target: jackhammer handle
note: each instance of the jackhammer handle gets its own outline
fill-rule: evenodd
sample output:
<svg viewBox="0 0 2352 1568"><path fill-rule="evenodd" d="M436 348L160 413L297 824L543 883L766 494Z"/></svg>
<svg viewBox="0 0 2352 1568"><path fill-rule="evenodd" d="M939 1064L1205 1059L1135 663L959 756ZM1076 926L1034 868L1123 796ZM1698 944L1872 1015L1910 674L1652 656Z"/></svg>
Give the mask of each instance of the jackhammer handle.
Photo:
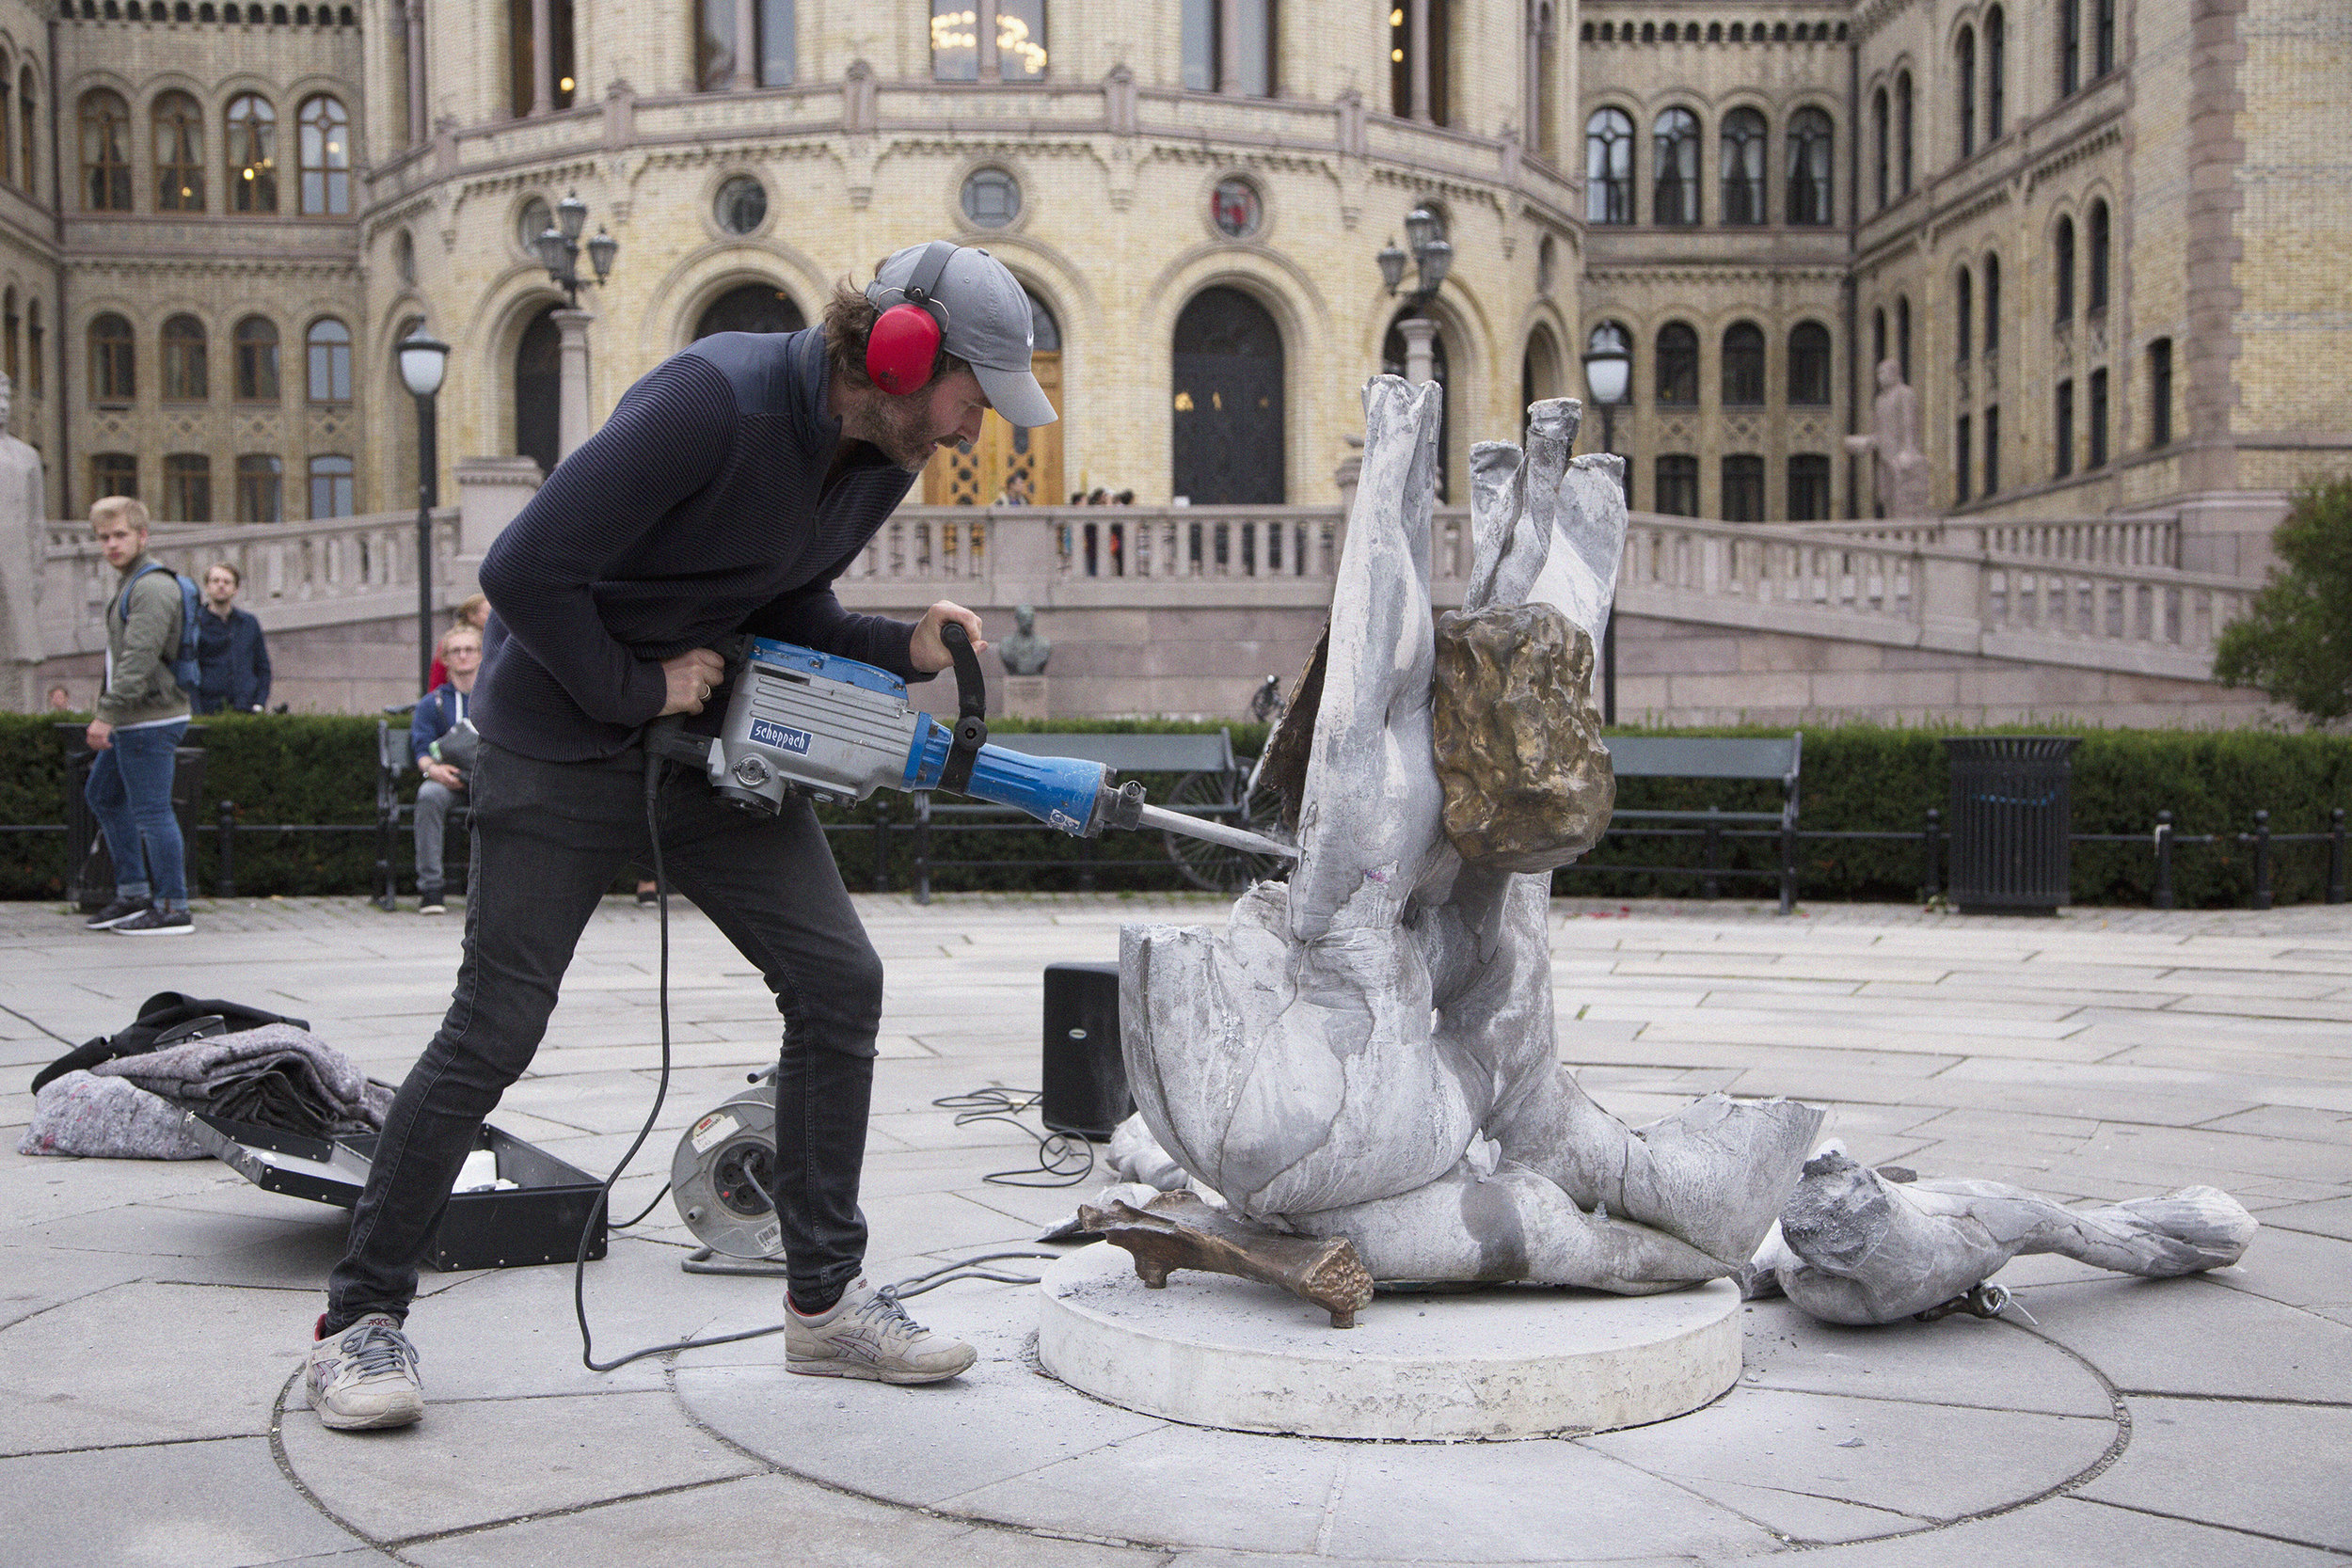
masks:
<svg viewBox="0 0 2352 1568"><path fill-rule="evenodd" d="M940 628L941 639L952 660L959 696L959 716L985 721L985 686L984 677L967 630L960 622L944 621Z"/></svg>

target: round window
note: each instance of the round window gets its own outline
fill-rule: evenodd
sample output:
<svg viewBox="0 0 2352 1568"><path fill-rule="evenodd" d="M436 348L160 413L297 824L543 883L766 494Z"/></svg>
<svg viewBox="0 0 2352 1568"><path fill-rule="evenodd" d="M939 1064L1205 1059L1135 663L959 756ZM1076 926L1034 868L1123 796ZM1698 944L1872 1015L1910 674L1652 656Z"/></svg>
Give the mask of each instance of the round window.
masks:
<svg viewBox="0 0 2352 1568"><path fill-rule="evenodd" d="M716 195L715 213L719 225L728 232L739 235L749 234L760 227L767 215L768 200L764 187L758 180L747 175L736 175L723 182Z"/></svg>
<svg viewBox="0 0 2352 1568"><path fill-rule="evenodd" d="M1213 217L1218 231L1230 238L1245 238L1255 234L1263 225L1262 200L1256 188L1249 181L1235 177L1219 181L1213 193Z"/></svg>
<svg viewBox="0 0 2352 1568"><path fill-rule="evenodd" d="M554 225L552 212L547 200L533 196L524 204L517 221L516 236L521 248L528 254L536 255L536 243L540 235Z"/></svg>
<svg viewBox="0 0 2352 1568"><path fill-rule="evenodd" d="M977 171L967 178L961 190L961 207L965 217L975 225L985 228L1000 228L1013 221L1021 211L1021 189L1011 175L1001 169L987 168Z"/></svg>

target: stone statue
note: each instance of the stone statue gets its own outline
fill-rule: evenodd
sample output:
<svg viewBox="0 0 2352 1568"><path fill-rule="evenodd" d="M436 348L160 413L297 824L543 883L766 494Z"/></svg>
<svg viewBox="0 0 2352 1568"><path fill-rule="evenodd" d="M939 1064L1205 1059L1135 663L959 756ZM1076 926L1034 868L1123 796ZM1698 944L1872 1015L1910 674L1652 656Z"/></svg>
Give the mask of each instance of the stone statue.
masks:
<svg viewBox="0 0 2352 1568"><path fill-rule="evenodd" d="M2198 1185L2163 1196L2074 1210L2005 1182L1954 1179L1899 1180L1856 1163L1834 1141L1809 1161L1776 1229L1758 1252L1745 1288L1750 1298L1783 1292L1811 1316L1844 1324L1877 1324L1959 1308L1994 1316L2007 1295L1985 1282L2014 1256L2054 1252L2095 1266L2148 1277L2169 1277L2235 1263L2259 1227L2245 1208L2217 1189Z"/></svg>
<svg viewBox="0 0 2352 1568"><path fill-rule="evenodd" d="M1015 608L1016 632L996 641L996 650L1008 674L1015 676L1037 676L1044 674L1052 651L1051 641L1035 634L1035 608L1025 603Z"/></svg>
<svg viewBox="0 0 2352 1568"><path fill-rule="evenodd" d="M1899 363L1891 359L1880 362L1876 373L1878 388L1873 409L1873 435L1846 436L1846 449L1854 454L1873 453L1876 494L1885 515L1891 518L1918 518L1931 515L1931 498L1929 461L1922 448L1917 393L1902 382Z"/></svg>
<svg viewBox="0 0 2352 1568"><path fill-rule="evenodd" d="M1319 705L1296 704L1282 723L1313 726L1298 818L1301 856L1288 883L1263 882L1238 900L1223 928L1131 925L1122 931L1121 1013L1126 1066L1143 1120L1157 1145L1235 1215L1307 1238L1345 1237L1375 1281L1532 1281L1643 1294L1723 1277L1747 1264L1794 1185L1821 1113L1801 1103L1709 1098L1645 1128L1630 1129L1595 1104L1558 1062L1549 959L1549 873L1516 870L1532 841L1514 831L1493 863L1469 863L1456 843L1491 840L1449 819L1435 746L1438 652L1428 578L1442 388L1385 375L1367 385L1365 453L1338 574ZM1591 652L1608 615L1627 519L1616 456L1570 457L1580 406L1557 399L1532 406L1529 449L1484 442L1472 453L1474 561L1464 615L1538 609L1579 708L1590 709ZM1568 759L1560 789L1586 799L1608 787L1606 749L1568 739L1544 755ZM1591 842L1563 843L1551 823L1554 865Z"/></svg>
<svg viewBox="0 0 2352 1568"><path fill-rule="evenodd" d="M0 697L12 711L33 711L38 696L37 668L44 656L39 612L45 565L48 523L42 459L30 446L8 434L12 393L10 378L0 372L0 659L6 659L8 673Z"/></svg>

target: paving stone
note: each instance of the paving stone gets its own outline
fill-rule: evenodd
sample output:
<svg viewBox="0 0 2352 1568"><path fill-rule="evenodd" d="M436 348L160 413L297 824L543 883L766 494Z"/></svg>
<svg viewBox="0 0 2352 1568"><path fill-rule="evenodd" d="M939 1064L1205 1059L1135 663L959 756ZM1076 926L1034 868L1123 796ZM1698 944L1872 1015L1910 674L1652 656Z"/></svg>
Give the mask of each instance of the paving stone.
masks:
<svg viewBox="0 0 2352 1568"><path fill-rule="evenodd" d="M1889 1511L1799 1492L1744 1485L1732 1482L1679 1478L1677 1484L1762 1528L1782 1541L1813 1544L1869 1540L1932 1527L1936 1522Z"/></svg>
<svg viewBox="0 0 2352 1568"><path fill-rule="evenodd" d="M2006 1323L1960 1315L1925 1324L1911 1320L1866 1328L1820 1323L1785 1300L1768 1300L1744 1307L1744 1386L1997 1410L2014 1410L2101 1418L2111 1415L2111 1402L2096 1377L2060 1349Z"/></svg>
<svg viewBox="0 0 2352 1568"><path fill-rule="evenodd" d="M2035 1288L2020 1294L2043 1334L2091 1360L2121 1389L2133 1392L2352 1402L2352 1333L2312 1313L2197 1278L2153 1280L2111 1275L2100 1280Z"/></svg>
<svg viewBox="0 0 2352 1568"><path fill-rule="evenodd" d="M2265 1212L2264 1223L2352 1241L2352 1196L2312 1203L2299 1204Z"/></svg>
<svg viewBox="0 0 2352 1568"><path fill-rule="evenodd" d="M2352 1552L2352 1493L2344 1483L2352 1469L2352 1409L2228 1400L2135 1399L2133 1441L2116 1465L2083 1488L2081 1496L2161 1515L2203 1521L2345 1553Z"/></svg>
<svg viewBox="0 0 2352 1568"><path fill-rule="evenodd" d="M0 1458L0 1492L14 1521L7 1535L7 1560L15 1568L246 1568L321 1557L341 1564L357 1542L283 1482L263 1436Z"/></svg>
<svg viewBox="0 0 2352 1568"><path fill-rule="evenodd" d="M1825 1568L2081 1568L2090 1564L2125 1564L2136 1568L2341 1568L2341 1556L2175 1519L2137 1513L2073 1497L2059 1497L2005 1514L1934 1530L1806 1554L1803 1562Z"/></svg>

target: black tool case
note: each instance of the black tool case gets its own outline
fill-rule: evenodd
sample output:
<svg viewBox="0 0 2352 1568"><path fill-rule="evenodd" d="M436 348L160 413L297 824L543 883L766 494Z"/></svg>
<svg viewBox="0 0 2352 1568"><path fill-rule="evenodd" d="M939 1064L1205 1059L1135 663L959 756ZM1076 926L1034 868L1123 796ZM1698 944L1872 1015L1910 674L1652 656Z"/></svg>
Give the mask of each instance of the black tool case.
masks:
<svg viewBox="0 0 2352 1568"><path fill-rule="evenodd" d="M452 1194L433 1235L426 1259L441 1272L571 1261L601 1183L585 1172L491 1125L478 1131L474 1148L496 1153L498 1177L516 1182L515 1189ZM348 1209L355 1207L372 1168L376 1134L345 1134L330 1141L253 1125L201 1112L188 1112L187 1128L198 1143L262 1189ZM607 1254L607 1215L599 1212L586 1257L600 1259Z"/></svg>

